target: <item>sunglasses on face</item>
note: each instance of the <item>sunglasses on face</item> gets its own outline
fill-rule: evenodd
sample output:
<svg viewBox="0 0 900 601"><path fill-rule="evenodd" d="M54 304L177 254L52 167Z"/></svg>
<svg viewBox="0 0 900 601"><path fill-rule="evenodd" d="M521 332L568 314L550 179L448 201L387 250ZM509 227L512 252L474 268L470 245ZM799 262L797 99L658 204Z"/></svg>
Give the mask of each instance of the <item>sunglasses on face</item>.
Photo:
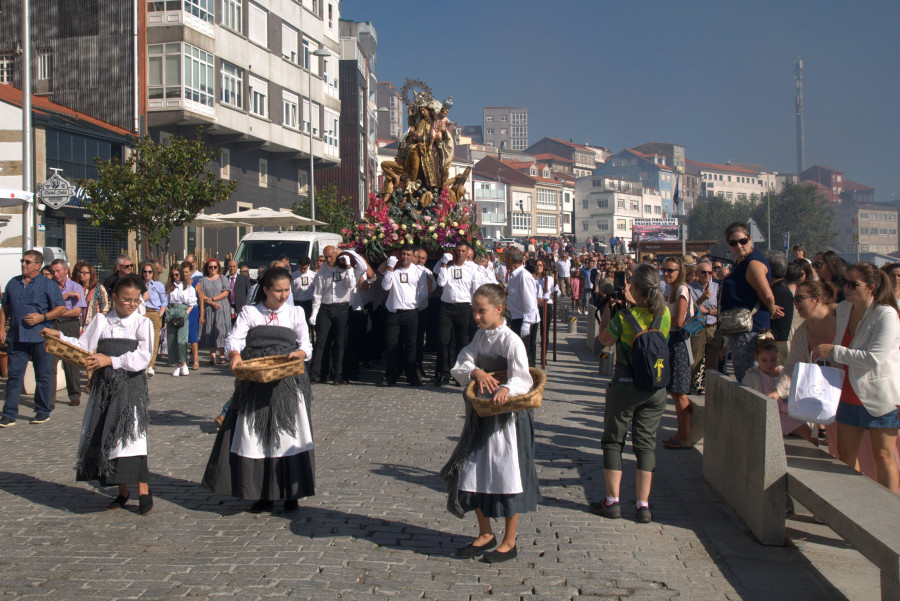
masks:
<svg viewBox="0 0 900 601"><path fill-rule="evenodd" d="M749 238L745 237L746 238L737 239L733 239L728 241L729 246L734 247L738 245L742 246L748 244L749 240Z"/></svg>
<svg viewBox="0 0 900 601"><path fill-rule="evenodd" d="M664 268L660 270L662 271L662 273L666 274L666 275L674 273L679 271L679 269L673 268Z"/></svg>
<svg viewBox="0 0 900 601"><path fill-rule="evenodd" d="M153 270L144 270L143 269L142 274L153 274Z"/></svg>
<svg viewBox="0 0 900 601"><path fill-rule="evenodd" d="M121 265L120 267L124 269L132 269L133 265L129 264L127 265Z"/></svg>

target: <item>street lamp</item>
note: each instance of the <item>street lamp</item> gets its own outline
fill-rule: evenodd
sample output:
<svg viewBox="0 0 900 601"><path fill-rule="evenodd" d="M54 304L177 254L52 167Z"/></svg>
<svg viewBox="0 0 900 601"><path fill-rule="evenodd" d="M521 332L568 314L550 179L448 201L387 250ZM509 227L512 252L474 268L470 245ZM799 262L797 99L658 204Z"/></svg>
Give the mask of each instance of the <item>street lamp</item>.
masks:
<svg viewBox="0 0 900 601"><path fill-rule="evenodd" d="M312 92L311 85L312 57L308 66L308 89L309 115L310 119L309 126L309 158L310 162L309 175L309 193L311 208L311 217L314 221L316 217L315 210L314 165L313 142L312 111ZM319 48L311 53L312 56L325 58L333 56L332 52L326 48ZM312 224L312 231L316 231L316 226Z"/></svg>

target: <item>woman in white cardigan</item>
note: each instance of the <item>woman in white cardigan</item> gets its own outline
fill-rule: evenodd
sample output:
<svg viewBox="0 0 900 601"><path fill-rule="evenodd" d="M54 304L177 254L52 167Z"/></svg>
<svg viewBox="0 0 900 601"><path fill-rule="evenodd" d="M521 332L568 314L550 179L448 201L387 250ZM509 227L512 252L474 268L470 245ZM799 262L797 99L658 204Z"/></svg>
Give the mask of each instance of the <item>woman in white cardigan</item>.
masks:
<svg viewBox="0 0 900 601"><path fill-rule="evenodd" d="M856 263L847 269L844 289L846 300L839 304L836 311L836 332L833 344L819 344L816 348L816 356L845 366L846 373L836 420L838 424L838 449L841 460L851 466L855 466L863 434L868 430L877 471L877 481L895 493L900 485L900 477L894 455L900 423L896 405L900 396L900 379L896 378L900 370L900 314L894 302L891 286L887 276L869 263Z"/></svg>

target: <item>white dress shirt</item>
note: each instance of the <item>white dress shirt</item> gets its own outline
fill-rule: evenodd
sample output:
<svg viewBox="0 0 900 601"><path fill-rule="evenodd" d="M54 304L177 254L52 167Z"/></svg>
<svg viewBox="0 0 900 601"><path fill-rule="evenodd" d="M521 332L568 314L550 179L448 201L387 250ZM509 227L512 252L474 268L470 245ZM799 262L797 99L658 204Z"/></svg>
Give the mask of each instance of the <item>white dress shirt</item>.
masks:
<svg viewBox="0 0 900 601"><path fill-rule="evenodd" d="M303 274L298 270L292 274L292 282L291 287L294 301L299 302L309 301L313 299L313 283L316 276L316 272L309 269Z"/></svg>
<svg viewBox="0 0 900 601"><path fill-rule="evenodd" d="M389 312L394 313L400 310L410 310L417 309L423 297L427 299L428 281L427 271L415 264L411 264L404 269L396 267L392 270L387 270L381 283L383 289L388 292L386 307Z"/></svg>
<svg viewBox="0 0 900 601"><path fill-rule="evenodd" d="M326 263L318 270L313 285L313 314L317 314L319 307L323 304L350 303L351 295L359 280L366 272L366 266L358 263L355 268L345 269L339 266L330 267Z"/></svg>
<svg viewBox="0 0 900 601"><path fill-rule="evenodd" d="M420 310L425 310L428 306L429 296L432 290L437 289L436 279L432 272L422 265L416 265L416 267L424 273L427 279L430 284L427 284L423 290L418 290L419 297L417 299L418 306L416 307Z"/></svg>
<svg viewBox="0 0 900 601"><path fill-rule="evenodd" d="M226 355L234 351L240 352L246 347L246 337L250 327L269 325L286 327L292 329L297 337L298 350L303 350L306 354L306 361L311 358L312 350L305 313L302 307L285 303L275 310L268 309L262 302L254 305L248 305L243 308L225 342Z"/></svg>
<svg viewBox="0 0 900 601"><path fill-rule="evenodd" d="M478 286L478 266L468 261L459 266L453 263L435 265L435 272L437 276L437 284L443 288L441 301L447 303L471 303L472 296Z"/></svg>
<svg viewBox="0 0 900 601"><path fill-rule="evenodd" d="M533 276L520 264L509 276L507 287L507 305L512 319L523 319L523 323L534 324L539 322L539 315L537 305L537 288Z"/></svg>
<svg viewBox="0 0 900 601"><path fill-rule="evenodd" d="M561 279L570 277L571 269L571 259L568 258L564 261L560 260L556 261L556 269L558 277Z"/></svg>
<svg viewBox="0 0 900 601"><path fill-rule="evenodd" d="M196 307L198 303L196 292L193 286L189 286L185 287L182 282L178 282L169 294L168 298L169 304L178 303L186 305L189 307Z"/></svg>
<svg viewBox="0 0 900 601"><path fill-rule="evenodd" d="M498 263L495 272L496 277L499 283L506 284L506 279L508 272L506 265L503 263Z"/></svg>
<svg viewBox="0 0 900 601"><path fill-rule="evenodd" d="M113 338L138 340L138 346L135 350L116 357L111 357L111 368L116 369L122 369L132 372L142 371L149 367L152 353L153 326L149 319L135 312L125 318L121 317L113 310L106 314L98 313L79 338L75 338L62 335L60 339L89 352L95 352L100 339Z"/></svg>

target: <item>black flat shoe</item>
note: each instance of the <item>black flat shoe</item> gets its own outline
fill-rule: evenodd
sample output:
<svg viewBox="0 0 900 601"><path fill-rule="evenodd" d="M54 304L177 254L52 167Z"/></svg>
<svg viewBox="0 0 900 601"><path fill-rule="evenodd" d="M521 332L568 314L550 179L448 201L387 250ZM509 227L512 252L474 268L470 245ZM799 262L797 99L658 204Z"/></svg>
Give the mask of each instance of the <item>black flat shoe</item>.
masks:
<svg viewBox="0 0 900 601"><path fill-rule="evenodd" d="M285 513L293 512L298 510L299 506L298 500L294 499L290 500L286 500L284 503L284 509L283 509Z"/></svg>
<svg viewBox="0 0 900 601"><path fill-rule="evenodd" d="M467 545L459 549L455 552L455 556L463 558L471 558L497 546L497 541L495 535L485 545L479 546L472 544Z"/></svg>
<svg viewBox="0 0 900 601"><path fill-rule="evenodd" d="M148 489L148 494L144 495L139 495L139 511L141 515L145 515L151 512L153 508L153 501L152 494Z"/></svg>
<svg viewBox="0 0 900 601"><path fill-rule="evenodd" d="M129 496L118 495L115 499L112 500L106 508L108 510L112 510L122 508L125 506L129 499Z"/></svg>
<svg viewBox="0 0 900 601"><path fill-rule="evenodd" d="M513 559L517 557L517 547L513 547L509 551L503 552L495 550L487 552L482 556L481 561L485 563L499 563Z"/></svg>
<svg viewBox="0 0 900 601"><path fill-rule="evenodd" d="M259 500L252 505L248 511L251 513L262 513L267 511L271 511L273 507L273 501L269 500Z"/></svg>

